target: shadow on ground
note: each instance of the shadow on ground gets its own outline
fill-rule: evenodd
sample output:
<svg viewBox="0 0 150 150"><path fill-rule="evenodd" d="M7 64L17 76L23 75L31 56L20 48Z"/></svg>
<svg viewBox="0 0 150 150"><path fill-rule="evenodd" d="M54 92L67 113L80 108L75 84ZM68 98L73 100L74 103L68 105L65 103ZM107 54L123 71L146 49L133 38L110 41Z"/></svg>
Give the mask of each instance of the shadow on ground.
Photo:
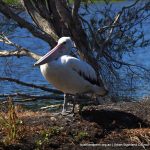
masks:
<svg viewBox="0 0 150 150"><path fill-rule="evenodd" d="M122 129L126 128L130 129L135 128L141 128L150 127L150 125L147 121L143 120L140 118L130 113L116 110L84 110L81 114L82 118L91 122L94 122L98 124L103 128L107 128L111 130L118 129Z"/></svg>

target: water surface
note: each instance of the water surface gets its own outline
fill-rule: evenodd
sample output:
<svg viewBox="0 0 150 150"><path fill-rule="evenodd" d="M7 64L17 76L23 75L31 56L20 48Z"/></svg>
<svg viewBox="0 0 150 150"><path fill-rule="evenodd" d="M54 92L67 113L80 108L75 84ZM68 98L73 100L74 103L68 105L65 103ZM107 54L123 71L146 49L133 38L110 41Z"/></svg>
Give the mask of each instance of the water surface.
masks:
<svg viewBox="0 0 150 150"><path fill-rule="evenodd" d="M48 87L53 88L42 76L38 67L34 67L33 65L36 61L31 58L25 57L20 58L14 57L10 57L12 58L0 58L0 76L6 76L18 79L25 82L32 83L40 85L43 85ZM32 51L42 55L46 53L50 48L48 44L41 40L32 36L26 29L21 28L17 27L14 31L15 32L11 32L8 36L11 40L28 49ZM41 95L48 94L50 93L46 92L40 90L22 86L12 83L4 81L0 81L0 94L7 94L19 92L23 93L32 94L36 94ZM141 49L137 49L135 54L130 57L126 56L123 58L126 60L133 63L142 64L148 68L150 67L150 47L149 47ZM141 97L147 95L149 95L150 91L150 85L145 83L143 86L143 84L139 84L140 89L138 93ZM95 5L91 5L91 16L85 16L85 20L86 19L92 18L94 14L92 14L93 9L100 9L105 6L103 5L105 4L99 4ZM147 38L150 38L150 31L149 29L150 19L144 23L144 34L145 32ZM126 2L123 2L113 3L113 7L117 10L123 6L127 4L129 5L132 2L130 1ZM8 49L12 50L14 48L13 47L0 43L0 48L3 49ZM30 17L27 14L23 13L24 18L31 21Z"/></svg>

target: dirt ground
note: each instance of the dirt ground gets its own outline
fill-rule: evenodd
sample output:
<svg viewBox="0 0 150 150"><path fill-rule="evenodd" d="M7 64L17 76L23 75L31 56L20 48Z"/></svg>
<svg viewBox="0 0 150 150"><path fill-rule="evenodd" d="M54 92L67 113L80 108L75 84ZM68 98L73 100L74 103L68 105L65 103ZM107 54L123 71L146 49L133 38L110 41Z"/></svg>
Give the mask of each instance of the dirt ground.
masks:
<svg viewBox="0 0 150 150"><path fill-rule="evenodd" d="M12 121L14 118L9 122L1 124L0 133L0 150L4 149L9 150L31 150L35 149L39 150L64 149L90 149L97 149L99 150L104 149L108 150L115 149L121 149L119 150L128 149L134 149L138 150L143 149L150 149L149 145L150 143L150 101L146 101L136 102L125 102L111 103L106 105L90 106L85 107L80 114L76 113L75 115L71 115L63 116L58 113L54 113L47 111L36 111L24 110L19 106L15 107L15 111L16 121ZM1 114L8 119L8 112L3 111ZM14 133L14 128L7 126L9 123L15 126L15 132ZM11 134L17 134L12 139ZM19 123L16 122L19 120ZM2 122L2 118L0 121Z"/></svg>

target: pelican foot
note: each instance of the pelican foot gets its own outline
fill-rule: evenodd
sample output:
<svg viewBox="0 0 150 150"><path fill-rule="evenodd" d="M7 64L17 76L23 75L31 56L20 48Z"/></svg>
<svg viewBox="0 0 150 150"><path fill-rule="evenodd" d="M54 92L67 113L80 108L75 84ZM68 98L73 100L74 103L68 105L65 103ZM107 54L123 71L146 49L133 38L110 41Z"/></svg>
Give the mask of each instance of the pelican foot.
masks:
<svg viewBox="0 0 150 150"><path fill-rule="evenodd" d="M75 114L71 111L63 111L62 110L61 115L66 116L71 114Z"/></svg>

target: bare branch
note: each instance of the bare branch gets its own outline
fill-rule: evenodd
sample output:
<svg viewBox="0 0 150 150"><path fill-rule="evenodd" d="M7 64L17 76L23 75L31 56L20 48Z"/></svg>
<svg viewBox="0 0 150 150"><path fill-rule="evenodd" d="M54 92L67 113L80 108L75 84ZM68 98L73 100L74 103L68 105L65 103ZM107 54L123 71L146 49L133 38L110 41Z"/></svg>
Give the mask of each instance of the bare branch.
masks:
<svg viewBox="0 0 150 150"><path fill-rule="evenodd" d="M150 72L150 70L145 67L144 67L140 65L132 64L125 62L117 60L111 56L105 51L103 51L103 53L108 59L109 57L109 61L117 63L121 65L127 66L136 67L140 69L142 69L148 72Z"/></svg>
<svg viewBox="0 0 150 150"><path fill-rule="evenodd" d="M0 57L10 57L14 56L19 57L27 56L32 58L36 60L38 60L42 57L34 53L29 51L30 50L25 49L21 49L19 50L13 50L9 51L5 50L0 50Z"/></svg>
<svg viewBox="0 0 150 150"><path fill-rule="evenodd" d="M59 95L33 95L21 93L16 93L12 94L0 94L0 97L4 98L5 97L13 97L22 98L26 98L23 100L14 100L14 102L28 102L37 100L42 99L42 100L46 99L44 100L48 99L51 100L49 99L54 100L54 99L57 100L63 100L63 96Z"/></svg>
<svg viewBox="0 0 150 150"><path fill-rule="evenodd" d="M0 42L4 42L6 44L16 47L16 50L9 51L5 50L1 50L0 53L0 57L8 57L15 56L19 57L26 56L30 57L36 60L40 59L41 56L38 55L30 51L15 43L11 41L3 34L1 34L0 38Z"/></svg>
<svg viewBox="0 0 150 150"><path fill-rule="evenodd" d="M41 89L41 90L50 92L58 94L62 94L62 92L58 90L46 88L47 87L36 85L31 83L27 83L19 80L17 79L5 77L0 77L0 81L7 81L12 82L25 86L33 88Z"/></svg>
<svg viewBox="0 0 150 150"><path fill-rule="evenodd" d="M63 97L63 95L33 95L21 93L16 93L12 94L0 94L0 98L9 97L15 97L16 99L12 101L15 102L30 102L35 101L40 99L45 100L55 100L53 99L57 100L61 100L65 99ZM99 101L96 101L91 98L92 97L86 96L81 96L83 97L79 97L79 99L76 99L76 104L91 105L95 105L99 104ZM72 100L72 97L69 97L68 102L70 103L74 102ZM51 107L55 108L53 107L57 105L50 105L49 108L53 108ZM43 107L43 109L45 109L48 107ZM7 102L8 101L4 101L3 103ZM57 104L61 106L63 105ZM21 97L21 101L20 99Z"/></svg>
<svg viewBox="0 0 150 150"><path fill-rule="evenodd" d="M14 46L17 48L18 48L22 47L18 45L9 40L4 34L0 34L0 42L2 42L9 45Z"/></svg>
<svg viewBox="0 0 150 150"><path fill-rule="evenodd" d="M119 20L121 16L125 10L130 8L136 5L139 1L140 0L136 0L134 3L128 6L124 6L120 12L116 15L113 22L111 26L112 26L110 30L109 34L106 40L105 39L105 43L107 43L111 37L112 34L114 29L119 21Z"/></svg>
<svg viewBox="0 0 150 150"><path fill-rule="evenodd" d="M52 39L51 36L50 36L47 34L43 32L38 28L32 24L28 22L22 18L18 15L13 12L3 1L0 1L0 12L4 14L6 17L11 18L18 23L20 27L23 27L28 29L33 35L42 39L52 45L55 45L56 44L55 40Z"/></svg>

